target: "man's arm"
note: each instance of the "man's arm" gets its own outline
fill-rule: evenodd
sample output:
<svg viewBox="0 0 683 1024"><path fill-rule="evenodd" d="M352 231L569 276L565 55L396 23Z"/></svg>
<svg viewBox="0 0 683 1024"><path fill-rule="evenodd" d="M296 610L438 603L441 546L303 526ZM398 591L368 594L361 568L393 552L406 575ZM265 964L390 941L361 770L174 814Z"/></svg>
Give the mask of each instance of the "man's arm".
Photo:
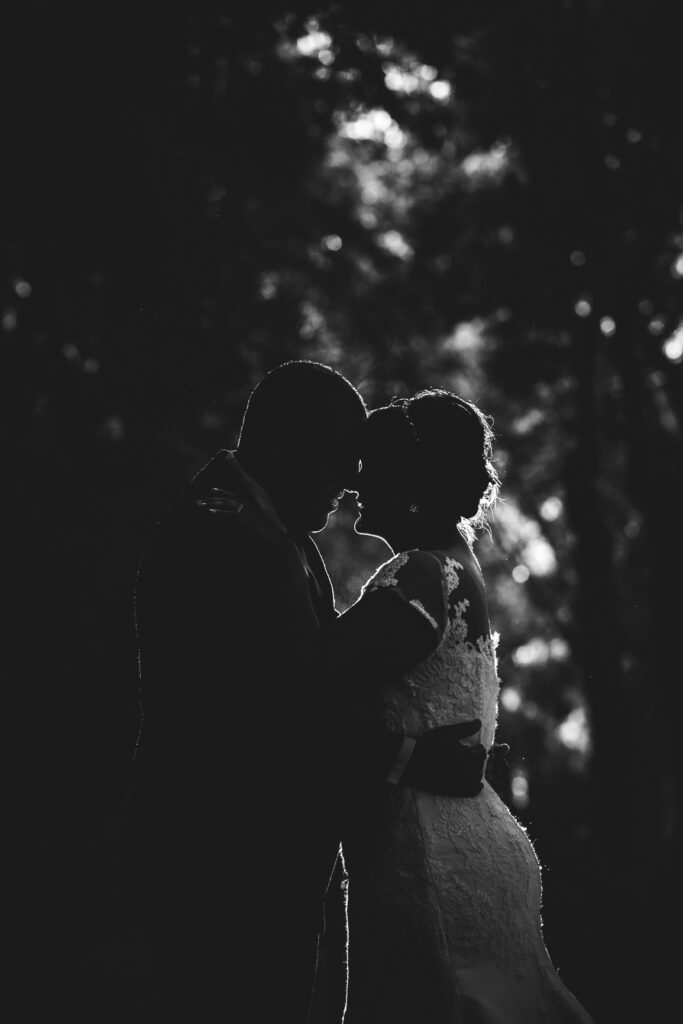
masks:
<svg viewBox="0 0 683 1024"><path fill-rule="evenodd" d="M486 759L486 751L482 744L466 745L462 740L475 734L481 728L481 721L476 720L439 727L423 735L408 745L407 757L403 756L406 737L381 728L353 725L353 740L359 746L363 763L370 777L390 784L410 786L434 794L465 797L477 795L482 790Z"/></svg>

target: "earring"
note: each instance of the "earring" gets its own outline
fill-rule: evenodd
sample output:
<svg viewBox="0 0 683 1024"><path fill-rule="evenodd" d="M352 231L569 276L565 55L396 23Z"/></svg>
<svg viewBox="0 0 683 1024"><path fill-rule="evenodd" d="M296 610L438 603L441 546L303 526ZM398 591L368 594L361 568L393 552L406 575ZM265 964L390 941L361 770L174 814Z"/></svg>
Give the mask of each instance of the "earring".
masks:
<svg viewBox="0 0 683 1024"><path fill-rule="evenodd" d="M409 506L409 512L412 514L418 514L419 512L419 506L414 503Z"/></svg>

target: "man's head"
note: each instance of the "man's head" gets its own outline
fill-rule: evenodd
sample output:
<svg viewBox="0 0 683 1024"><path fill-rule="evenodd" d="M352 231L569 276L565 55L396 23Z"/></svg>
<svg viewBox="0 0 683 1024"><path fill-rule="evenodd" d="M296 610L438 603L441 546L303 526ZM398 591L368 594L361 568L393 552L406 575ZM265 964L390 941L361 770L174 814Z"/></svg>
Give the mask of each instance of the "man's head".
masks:
<svg viewBox="0 0 683 1024"><path fill-rule="evenodd" d="M302 360L284 363L272 370L256 385L249 398L243 417L237 452L240 462L271 494L279 514L287 526L294 531L318 532L325 527L328 517L336 508L336 500L345 489L353 489L358 470L361 433L368 416L362 397L348 380L328 365Z"/></svg>

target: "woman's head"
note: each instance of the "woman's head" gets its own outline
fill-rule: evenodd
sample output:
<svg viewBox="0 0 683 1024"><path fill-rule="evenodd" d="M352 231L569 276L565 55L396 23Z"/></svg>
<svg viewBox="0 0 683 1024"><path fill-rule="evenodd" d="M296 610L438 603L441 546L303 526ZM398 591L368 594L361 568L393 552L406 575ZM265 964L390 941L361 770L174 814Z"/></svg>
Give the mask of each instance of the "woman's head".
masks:
<svg viewBox="0 0 683 1024"><path fill-rule="evenodd" d="M493 432L487 419L477 406L444 389L426 389L410 399L396 400L371 412L366 426L362 454L362 469L358 480L359 502L363 506L355 530L386 537L393 546L391 535L412 538L411 545L437 546L458 530L471 542L477 529L484 527L486 512L495 500L500 482L492 461Z"/></svg>

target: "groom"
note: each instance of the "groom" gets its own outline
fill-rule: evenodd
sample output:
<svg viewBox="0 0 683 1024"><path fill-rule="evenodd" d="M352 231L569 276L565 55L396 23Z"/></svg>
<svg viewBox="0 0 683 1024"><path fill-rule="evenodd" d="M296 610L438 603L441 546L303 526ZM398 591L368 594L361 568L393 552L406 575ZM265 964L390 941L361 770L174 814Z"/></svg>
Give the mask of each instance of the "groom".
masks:
<svg viewBox="0 0 683 1024"><path fill-rule="evenodd" d="M347 735L344 726L344 693L330 693L312 669L319 627L337 615L330 579L311 533L323 530L343 491L354 487L366 410L361 396L344 377L323 364L299 361L284 364L265 376L248 399L236 452L219 451L175 500L155 529L140 566L135 595L143 723L134 771L130 811L131 861L140 913L147 917L160 996L159 1024L240 1017L255 1021L279 1019L301 1024L307 1021L328 888L329 928L343 929L339 884L329 887L340 844L335 780L352 771L366 773L369 787L409 782L429 791L471 795L480 790L486 751L457 741L479 724L439 729L418 741L410 757L396 734ZM343 1013L344 981L342 976L333 1020Z"/></svg>

